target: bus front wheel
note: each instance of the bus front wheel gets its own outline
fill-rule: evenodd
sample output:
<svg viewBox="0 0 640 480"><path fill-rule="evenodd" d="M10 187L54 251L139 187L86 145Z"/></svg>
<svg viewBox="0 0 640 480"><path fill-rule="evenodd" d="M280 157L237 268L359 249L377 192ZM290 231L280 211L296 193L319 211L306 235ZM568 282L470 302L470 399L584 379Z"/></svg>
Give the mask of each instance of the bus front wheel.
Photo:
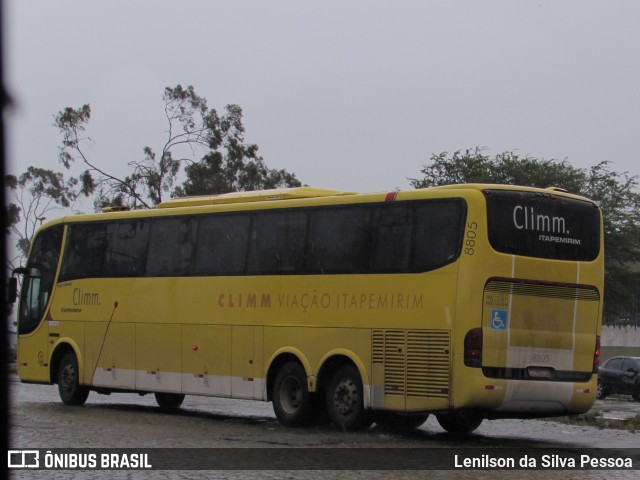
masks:
<svg viewBox="0 0 640 480"><path fill-rule="evenodd" d="M361 377L357 369L351 365L345 365L338 369L334 374L330 381L325 394L326 410L330 420L334 425L346 431L363 430L371 426L373 422L373 417L365 412L363 400L363 390Z"/></svg>
<svg viewBox="0 0 640 480"><path fill-rule="evenodd" d="M185 396L184 394L166 393L162 392L156 392L154 395L157 403L161 409L169 411L178 409L182 404L184 400Z"/></svg>
<svg viewBox="0 0 640 480"><path fill-rule="evenodd" d="M280 423L286 426L304 426L308 424L312 418L313 408L312 400L308 390L306 373L302 365L296 362L290 362L283 365L279 370L277 374L273 385L272 396L273 406L274 412Z"/></svg>
<svg viewBox="0 0 640 480"><path fill-rule="evenodd" d="M437 414L436 418L441 427L450 434L457 435L466 435L474 431L479 427L483 420L483 416L475 412L461 411L454 411L454 412L443 414Z"/></svg>
<svg viewBox="0 0 640 480"><path fill-rule="evenodd" d="M58 389L60 398L64 404L74 406L80 406L84 404L88 398L89 392L88 388L80 384L78 365L77 359L75 353L69 352L64 355L60 362L58 370Z"/></svg>

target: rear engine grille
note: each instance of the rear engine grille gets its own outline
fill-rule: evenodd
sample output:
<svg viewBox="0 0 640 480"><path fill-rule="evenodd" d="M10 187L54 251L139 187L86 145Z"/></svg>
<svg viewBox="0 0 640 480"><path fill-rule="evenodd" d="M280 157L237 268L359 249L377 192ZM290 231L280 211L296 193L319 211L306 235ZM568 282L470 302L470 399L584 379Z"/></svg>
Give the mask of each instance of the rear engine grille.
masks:
<svg viewBox="0 0 640 480"><path fill-rule="evenodd" d="M374 364L381 364L384 368L384 388L385 394L402 395L413 397L432 397L447 398L449 394L450 382L450 332L443 330L374 330L372 350Z"/></svg>

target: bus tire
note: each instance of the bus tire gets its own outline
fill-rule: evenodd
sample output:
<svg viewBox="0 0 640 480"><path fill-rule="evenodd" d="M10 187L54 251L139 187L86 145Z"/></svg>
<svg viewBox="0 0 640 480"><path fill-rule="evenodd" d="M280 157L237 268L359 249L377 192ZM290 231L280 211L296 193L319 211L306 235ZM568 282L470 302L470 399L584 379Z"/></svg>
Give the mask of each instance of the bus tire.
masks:
<svg viewBox="0 0 640 480"><path fill-rule="evenodd" d="M62 401L65 405L76 406L82 406L86 401L89 394L89 389L80 384L78 364L76 356L73 352L67 352L60 360L57 379L59 395Z"/></svg>
<svg viewBox="0 0 640 480"><path fill-rule="evenodd" d="M482 415L478 413L466 411L454 411L454 412L443 414L436 414L436 418L441 427L450 434L460 436L468 435L477 429L483 421Z"/></svg>
<svg viewBox="0 0 640 480"><path fill-rule="evenodd" d="M182 404L184 400L185 396L184 394L168 393L164 392L154 392L155 399L158 405L161 409L169 411L178 409Z"/></svg>
<svg viewBox="0 0 640 480"><path fill-rule="evenodd" d="M389 412L375 413L374 420L378 427L386 430L397 431L403 431L416 429L422 425L427 421L429 414L405 415Z"/></svg>
<svg viewBox="0 0 640 480"><path fill-rule="evenodd" d="M306 373L302 365L297 362L288 362L281 367L277 374L273 385L272 398L274 413L281 424L291 427L305 426L309 424L312 418L313 410L313 404L311 396L308 390L307 379Z"/></svg>
<svg viewBox="0 0 640 480"><path fill-rule="evenodd" d="M325 394L326 409L329 419L333 425L345 431L364 430L371 426L373 422L373 417L364 410L362 381L358 370L352 365L346 365L339 368L332 376Z"/></svg>

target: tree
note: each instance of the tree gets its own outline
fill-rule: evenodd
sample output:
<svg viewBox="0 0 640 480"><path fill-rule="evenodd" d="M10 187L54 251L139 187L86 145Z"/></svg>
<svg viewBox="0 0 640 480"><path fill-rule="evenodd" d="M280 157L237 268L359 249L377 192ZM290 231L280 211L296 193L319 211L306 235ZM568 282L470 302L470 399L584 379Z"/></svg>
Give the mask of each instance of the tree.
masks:
<svg viewBox="0 0 640 480"><path fill-rule="evenodd" d="M175 189L174 193L175 197L196 195L215 194L236 191L247 191L287 187L297 187L301 185L294 174L289 173L285 170L268 169L261 157L254 156L243 159L234 158L234 156L225 156L219 152L213 152L204 156L200 162L188 165L185 169L187 180L180 186Z"/></svg>
<svg viewBox="0 0 640 480"><path fill-rule="evenodd" d="M62 173L30 166L21 176L9 175L5 176L5 186L13 192L14 202L7 204L5 232L15 235L20 254L9 266L25 257L35 231L53 208L69 208L79 196L93 197L96 211L107 206L125 206L133 209L154 207L168 196L207 194L301 185L294 175L284 170L270 170L258 153L258 145L245 143L241 108L237 105L226 105L223 115L208 106L205 98L197 95L193 87L165 87L163 98L167 128L164 142L157 151L149 146L144 146L142 159L128 162L128 175L121 176L101 165L86 154L86 145L92 141L86 132L91 118L91 108L88 103L78 108L67 107L54 115L54 124L63 136L57 158L67 171L80 165L80 175L67 177ZM181 178L187 178L182 185L175 187Z"/></svg>
<svg viewBox="0 0 640 480"><path fill-rule="evenodd" d="M35 232L47 217L52 210L60 208L69 208L78 196L78 180L73 178L66 180L63 174L44 169L31 166L22 174L18 177L11 175L5 175L5 187L11 191L13 199L7 206L7 225L5 225L5 233L12 233L16 238L16 246L18 250L18 257L8 261L8 267L13 268L28 254L29 246Z"/></svg>
<svg viewBox="0 0 640 480"><path fill-rule="evenodd" d="M76 109L68 107L55 115L55 123L64 138L58 152L60 161L68 170L75 163L82 163L85 169L79 177L81 193L96 195L95 202L96 210L106 206L126 206L130 208L150 208L161 202L170 194L174 196L224 192L242 190L251 190L268 186L300 186L294 174L283 171L269 170L257 153L257 145L244 143L244 127L242 123L242 109L237 105L227 105L222 115L208 106L205 98L197 95L193 87L178 86L172 88L166 87L163 95L164 111L167 122L166 140L157 153L149 145L143 148L144 158L128 162L130 174L122 177L108 171L87 157L84 151L84 143L92 141L84 134L92 112L88 104ZM184 168L187 179L180 187L173 188ZM200 160L196 158L199 153L204 153Z"/></svg>
<svg viewBox="0 0 640 480"><path fill-rule="evenodd" d="M419 188L460 183L493 183L532 186L544 188L555 186L592 199L602 207L603 215L605 246L605 294L604 313L607 320L629 317L632 312L640 313L639 274L631 271L630 266L640 263L640 192L638 188L638 177L612 171L610 162L602 162L588 169L575 168L566 161L538 159L508 151L490 158L481 147L454 152L451 156L446 152L432 155L429 163L420 170L424 177L411 180L412 187Z"/></svg>
<svg viewBox="0 0 640 480"><path fill-rule="evenodd" d="M187 179L173 191L173 196L216 194L237 191L248 191L271 188L284 187L296 187L301 185L295 176L283 170L271 170L266 166L262 157L258 156L258 145L244 143L244 127L242 123L242 109L237 105L226 105L226 115L219 118L215 112L210 121L212 135L208 139L209 152L198 162L189 163L185 169Z"/></svg>

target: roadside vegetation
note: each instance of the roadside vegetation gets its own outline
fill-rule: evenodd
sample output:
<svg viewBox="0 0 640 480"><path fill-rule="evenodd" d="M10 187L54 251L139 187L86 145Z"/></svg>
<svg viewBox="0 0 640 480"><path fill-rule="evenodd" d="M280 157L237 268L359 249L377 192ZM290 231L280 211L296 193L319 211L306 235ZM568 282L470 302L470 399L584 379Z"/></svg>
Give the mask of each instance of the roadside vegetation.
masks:
<svg viewBox="0 0 640 480"><path fill-rule="evenodd" d="M629 431L633 433L637 432L640 433L640 414L624 419L611 418L607 416L607 410L601 410L593 409L588 412L581 415L557 417L552 421L571 425L596 427L602 429L616 429Z"/></svg>

